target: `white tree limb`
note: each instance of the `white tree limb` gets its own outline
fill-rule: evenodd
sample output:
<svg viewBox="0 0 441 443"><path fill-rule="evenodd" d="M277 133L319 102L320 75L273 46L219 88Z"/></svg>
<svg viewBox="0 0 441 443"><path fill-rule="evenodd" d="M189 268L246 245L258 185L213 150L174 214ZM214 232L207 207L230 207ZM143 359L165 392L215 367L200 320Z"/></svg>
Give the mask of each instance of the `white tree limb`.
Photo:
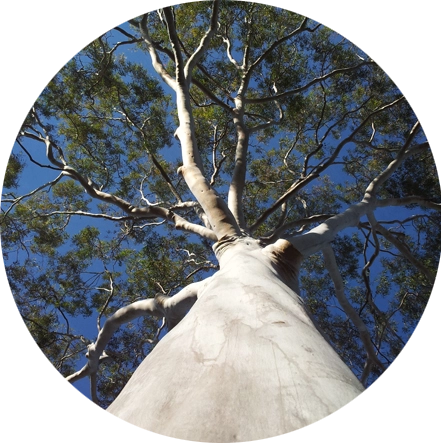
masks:
<svg viewBox="0 0 441 443"><path fill-rule="evenodd" d="M370 182L366 189L363 199L358 203L352 205L341 213L330 218L320 225L301 236L291 237L288 239L304 256L308 256L320 250L324 245L333 241L337 233L349 227L357 226L361 218L374 210L377 206L376 192L379 188L398 168L402 164L404 160L422 149L426 149L429 145L425 142L412 147L410 146L420 128L418 121L412 129L408 137L394 159L389 164L381 173ZM375 113L380 112L387 107L390 107L402 100L401 98L389 104L377 109Z"/></svg>
<svg viewBox="0 0 441 443"><path fill-rule="evenodd" d="M212 11L210 22L210 27L201 40L199 46L187 61L184 69L184 73L185 77L190 84L191 82L192 72L194 68L198 63L204 54L207 50L210 42L217 28L217 21L219 9L219 0L213 0Z"/></svg>
<svg viewBox="0 0 441 443"><path fill-rule="evenodd" d="M88 360L85 366L75 373L65 378L72 383L87 376L91 376L97 372L99 365L107 356L104 350L114 333L120 326L137 318L149 315L159 318L166 318L168 328L171 329L182 319L197 300L198 290L206 284L208 279L190 284L175 295L170 297L158 293L154 298L137 301L116 311L112 316L108 318L99 332L96 341L88 346L88 351L86 355Z"/></svg>
<svg viewBox="0 0 441 443"><path fill-rule="evenodd" d="M138 27L145 42L152 61L153 67L167 85L173 89L176 89L176 80L168 73L163 65L155 48L148 32L147 23L147 15L144 15L140 23L130 21L131 24Z"/></svg>

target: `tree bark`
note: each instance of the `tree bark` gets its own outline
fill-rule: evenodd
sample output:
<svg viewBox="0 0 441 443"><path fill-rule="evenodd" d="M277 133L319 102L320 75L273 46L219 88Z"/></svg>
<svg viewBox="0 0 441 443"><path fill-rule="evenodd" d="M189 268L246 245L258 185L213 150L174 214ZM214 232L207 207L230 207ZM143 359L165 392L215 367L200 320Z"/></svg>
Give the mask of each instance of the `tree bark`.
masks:
<svg viewBox="0 0 441 443"><path fill-rule="evenodd" d="M291 244L282 240L263 249L255 239L242 238L218 243L215 250L220 262L220 270L198 288L197 301L188 314L171 332L164 337L136 371L121 393L107 411L137 426L167 436L195 441L218 442L247 441L271 437L293 431L325 417L346 404L363 391L362 385L314 326L296 293L298 268L302 257Z"/></svg>

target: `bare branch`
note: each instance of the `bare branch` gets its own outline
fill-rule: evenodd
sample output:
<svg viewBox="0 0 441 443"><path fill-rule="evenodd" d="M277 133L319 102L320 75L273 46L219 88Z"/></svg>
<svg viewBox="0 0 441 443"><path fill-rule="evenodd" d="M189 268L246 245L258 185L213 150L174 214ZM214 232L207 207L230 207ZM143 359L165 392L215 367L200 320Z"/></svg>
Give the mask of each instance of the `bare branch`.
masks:
<svg viewBox="0 0 441 443"><path fill-rule="evenodd" d="M179 39L177 35L175 23L175 19L173 11L171 7L163 8L163 15L165 19L167 29L170 42L174 56L175 68L175 75L176 81L182 88L186 83L185 66L180 48L180 44Z"/></svg>
<svg viewBox="0 0 441 443"><path fill-rule="evenodd" d="M5 211L4 216L5 216L12 210L14 206L24 199L30 197L45 188L50 187L59 182L60 180L63 176L63 174L61 174L53 180L42 185L30 192L14 199L3 199L3 202L11 203L11 206Z"/></svg>
<svg viewBox="0 0 441 443"><path fill-rule="evenodd" d="M20 141L20 140L17 139L16 141L29 158L31 162L42 168L46 168L58 171L60 171L60 168L54 167L50 165L44 165L38 162L33 158L29 152ZM25 131L21 131L20 135L35 139L35 135ZM35 140L42 141L44 140L38 137Z"/></svg>
<svg viewBox="0 0 441 443"><path fill-rule="evenodd" d="M408 147L415 136L419 127L419 123L417 122L410 134L404 145L397 155L394 161L392 161L384 171L380 174L371 182L366 190L366 196L374 196L379 187L391 176L402 163L406 159L420 150L429 148L428 141L408 149Z"/></svg>
<svg viewBox="0 0 441 443"><path fill-rule="evenodd" d="M152 150L148 148L148 144L145 142L145 148L153 163L160 173L163 178L167 184L170 190L180 204L182 200L177 190L169 176L160 163ZM144 141L148 138L144 127L145 121L141 128L138 124L137 125L134 121L129 115L122 102L122 100L119 100L121 108L126 119L128 123L139 131Z"/></svg>
<svg viewBox="0 0 441 443"><path fill-rule="evenodd" d="M307 185L316 178L318 177L318 174L314 174L310 174L305 178L297 180L274 204L263 212L249 229L251 233L256 230L267 218L296 193Z"/></svg>
<svg viewBox="0 0 441 443"><path fill-rule="evenodd" d="M167 85L174 89L176 88L176 80L168 73L163 65L155 48L154 44L149 35L147 27L147 20L148 16L146 13L143 17L140 23L132 20L130 23L135 26L138 27L145 42L152 61L153 67Z"/></svg>
<svg viewBox="0 0 441 443"><path fill-rule="evenodd" d="M363 61L363 62L351 67L343 68L336 69L322 76L316 78L312 80L303 86L283 93L277 94L273 96L268 96L259 98L245 99L246 104L247 103L262 104L277 100L281 100L285 98L293 95L298 94L308 89L312 86L329 78L333 77L337 75L351 72L358 69L363 66L373 64L373 62L367 61Z"/></svg>
<svg viewBox="0 0 441 443"><path fill-rule="evenodd" d="M376 205L377 207L400 206L404 206L416 204L420 206L439 211L441 210L441 203L437 203L423 198L419 196L406 196L408 197L397 198L393 198L383 199L377 200Z"/></svg>
<svg viewBox="0 0 441 443"><path fill-rule="evenodd" d="M212 186L214 185L216 177L219 174L222 163L226 160L227 156L225 155L223 151L221 152L222 158L218 163L216 157L217 149L221 141L227 133L226 126L221 134L218 138L218 130L217 126L214 127L213 142L212 157L213 169L213 173L211 177L210 184Z"/></svg>
<svg viewBox="0 0 441 443"><path fill-rule="evenodd" d="M335 290L336 297L341 306L348 317L352 321L358 332L361 340L365 348L368 358L380 368L384 371L385 369L383 363L379 360L371 339L368 328L349 301L346 297L344 289L345 286L338 267L332 247L328 244L322 249L325 260L325 265L333 281Z"/></svg>
<svg viewBox="0 0 441 443"><path fill-rule="evenodd" d="M210 19L210 27L201 40L199 45L193 54L188 60L185 66L184 70L184 74L187 80L191 82L192 71L207 50L210 42L217 28L217 20L219 9L219 0L214 0L213 2L211 18Z"/></svg>
<svg viewBox="0 0 441 443"><path fill-rule="evenodd" d="M274 101L278 109L279 113L279 115L278 120L274 119L268 120L264 123L259 124L250 128L249 130L250 134L255 133L264 129L281 124L284 118L284 112L278 101Z"/></svg>
<svg viewBox="0 0 441 443"><path fill-rule="evenodd" d="M220 35L220 36L226 45L227 54L228 58L238 71L241 71L241 67L237 61L235 59L232 54L231 49L231 42L228 36L228 31L229 30L225 29L224 34Z"/></svg>
<svg viewBox="0 0 441 443"><path fill-rule="evenodd" d="M243 194L245 187L247 164L247 157L250 133L243 120L243 109L237 104L235 111L234 122L237 134L237 140L235 158L235 165L228 193L228 206L238 224L241 228L245 228L245 222L243 210Z"/></svg>
<svg viewBox="0 0 441 443"><path fill-rule="evenodd" d="M193 78L192 83L196 86L213 102L224 109L229 113L231 113L233 109L216 96L209 88L204 85L198 80Z"/></svg>
<svg viewBox="0 0 441 443"><path fill-rule="evenodd" d="M374 116L382 112L395 106L401 102L405 100L403 96L387 104L377 108L373 111L369 113L349 135L339 143L330 157L324 162L312 170L316 173L321 173L331 165L333 164L344 147L349 143L353 141L355 137L365 126L372 118ZM402 159L399 160L401 165ZM365 191L368 192L368 189ZM405 149L405 147L402 148Z"/></svg>
<svg viewBox="0 0 441 443"><path fill-rule="evenodd" d="M297 227L302 227L302 230L307 226L317 222L321 222L330 218L336 214L318 214L308 217L302 218L297 220L282 224L276 227L272 232L261 237L262 240L267 241L271 243L276 240L282 237L284 233L293 229Z"/></svg>
<svg viewBox="0 0 441 443"><path fill-rule="evenodd" d="M106 214L101 214L78 211L54 211L42 214L36 213L35 214L40 217L48 217L56 215L72 215L85 216L95 218L101 218L115 221L137 220L157 218L163 218L164 220L159 223L155 223L158 225L161 224L166 220L173 223L176 229L199 235L204 238L214 241L217 241L217 237L213 231L206 227L189 222L184 218L168 209L155 206L147 208L133 208L133 215L123 216L113 216ZM152 208L155 214L154 218L150 215L144 216L142 210Z"/></svg>
<svg viewBox="0 0 441 443"><path fill-rule="evenodd" d="M195 283L192 283L172 297L168 297L159 293L153 298L138 301L120 309L107 319L103 327L99 332L96 342L88 346L88 351L86 355L88 360L85 366L78 371L65 378L72 383L87 376L91 376L97 373L100 363L107 358L104 349L116 330L122 325L142 316L151 315L158 318L166 318L168 327L170 330L181 320L196 301L198 290L208 281L206 280Z"/></svg>
<svg viewBox="0 0 441 443"><path fill-rule="evenodd" d="M101 309L97 318L97 324L98 334L101 330L101 318L104 312L105 311L114 295L114 286L113 279L111 273L107 272L107 273L109 277L109 283L110 287L109 289L105 288L99 288L106 291L110 293L109 294L102 308Z"/></svg>
<svg viewBox="0 0 441 443"><path fill-rule="evenodd" d="M264 61L266 57L268 57L271 53L273 51L279 46L283 43L295 36L306 30L312 31L306 27L308 20L309 19L305 17L302 22L300 26L290 33L279 39L273 42L255 61L251 64L247 70L246 76L249 78L254 70Z"/></svg>
<svg viewBox="0 0 441 443"><path fill-rule="evenodd" d="M53 211L45 213L38 213L34 211L34 214L39 217L50 217L58 215L66 215L70 216L75 215L88 217L95 218L101 218L116 221L134 220L136 217L131 216L114 216L106 214L94 213L87 212L83 211Z"/></svg>
<svg viewBox="0 0 441 443"><path fill-rule="evenodd" d="M372 216L370 221L373 228L375 230L383 236L387 240L397 248L399 252L423 274L433 286L435 279L435 275L422 263L412 254L407 245L406 245L388 230L378 223L376 219Z"/></svg>
<svg viewBox="0 0 441 443"><path fill-rule="evenodd" d="M325 170L334 163L340 153L344 147L353 140L356 135L374 115L383 112L383 111L392 107L404 100L404 96L377 109L372 112L352 131L352 133L339 143L330 157L320 165L314 168L312 172L305 177L303 177L295 182L274 204L262 213L250 228L251 232L255 231L266 219L286 201L301 189L317 177ZM403 158L399 160L401 165ZM320 144L317 149L321 148Z"/></svg>

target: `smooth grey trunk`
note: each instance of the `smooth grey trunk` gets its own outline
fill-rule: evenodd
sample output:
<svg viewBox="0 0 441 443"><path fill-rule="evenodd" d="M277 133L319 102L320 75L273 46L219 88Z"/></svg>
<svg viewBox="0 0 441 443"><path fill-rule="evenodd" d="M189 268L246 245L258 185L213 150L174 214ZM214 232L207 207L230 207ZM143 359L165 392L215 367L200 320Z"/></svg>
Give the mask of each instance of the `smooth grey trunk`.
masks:
<svg viewBox="0 0 441 443"><path fill-rule="evenodd" d="M217 254L220 259L220 270L199 289L197 301L188 314L170 333L165 336L140 366L107 411L137 426L164 435L187 440L213 442L247 441L275 436L296 430L323 418L346 404L363 391L361 384L317 330L306 313L295 291L300 254L287 242L283 240L263 249L255 240L245 238L218 246Z"/></svg>

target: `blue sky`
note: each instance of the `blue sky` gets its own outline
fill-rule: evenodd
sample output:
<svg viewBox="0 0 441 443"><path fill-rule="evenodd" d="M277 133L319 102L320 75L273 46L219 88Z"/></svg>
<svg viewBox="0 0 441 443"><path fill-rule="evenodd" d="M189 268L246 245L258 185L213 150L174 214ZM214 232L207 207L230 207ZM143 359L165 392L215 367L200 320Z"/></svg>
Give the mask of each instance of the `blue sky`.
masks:
<svg viewBox="0 0 441 443"><path fill-rule="evenodd" d="M89 218L79 218L72 218L71 229L78 231L83 225L95 225L104 229L105 223L112 223ZM41 169L31 166L23 176L23 180L20 182L21 189L28 191L35 187L31 179L35 176L37 169L41 175ZM92 316L90 319L85 320L81 323L78 323L78 329L84 330L85 335L92 337L96 336L96 327L95 320ZM89 384L88 379L83 379L73 385L73 389L80 391L85 398L89 398ZM394 218L399 218L403 216L409 215L409 211L399 208L394 208ZM386 209L380 209L385 213L381 215L380 211L378 213L380 219L384 214L384 218L390 218L390 212ZM11 57L8 55L3 55L0 51L0 63L2 63L3 57ZM53 23L61 23L55 16ZM62 63L65 61L52 61L47 63ZM22 15L21 17L17 16L16 18L21 18L20 23L24 23ZM8 105L8 111L11 112L11 105ZM42 63L41 57L39 57L38 63ZM26 146L32 146L32 142L26 144ZM0 115L2 111L1 104L0 106ZM76 23L68 21L65 23ZM41 147L36 142L36 146ZM164 89L168 88L163 85Z"/></svg>

